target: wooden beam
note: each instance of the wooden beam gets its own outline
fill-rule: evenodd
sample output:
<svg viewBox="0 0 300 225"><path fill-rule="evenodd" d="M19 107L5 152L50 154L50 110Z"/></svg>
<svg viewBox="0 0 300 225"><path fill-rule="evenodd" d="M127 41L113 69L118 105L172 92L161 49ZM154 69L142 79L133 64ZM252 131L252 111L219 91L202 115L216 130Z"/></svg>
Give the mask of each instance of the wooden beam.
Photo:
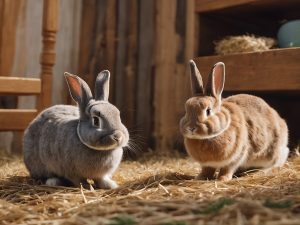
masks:
<svg viewBox="0 0 300 225"><path fill-rule="evenodd" d="M226 77L225 90L232 91L300 91L300 48L292 48L290 49L279 49L261 52L237 54L232 55L199 57L195 59L199 69L205 81L212 67L217 61L224 61L226 68Z"/></svg>
<svg viewBox="0 0 300 225"><path fill-rule="evenodd" d="M263 8L267 9L274 8L281 8L288 5L292 6L299 6L299 0L285 0L284 2L281 0L195 0L196 7L195 10L198 13L203 13L210 12L237 7L244 6L250 8L254 7L259 8Z"/></svg>
<svg viewBox="0 0 300 225"><path fill-rule="evenodd" d="M41 91L41 80L39 79L30 78L14 77L0 77L0 93L3 94L25 95L35 95L40 93Z"/></svg>
<svg viewBox="0 0 300 225"><path fill-rule="evenodd" d="M261 1L262 0L195 0L196 4L195 11L199 13L203 13L206 12L219 10L232 7L248 4Z"/></svg>
<svg viewBox="0 0 300 225"><path fill-rule="evenodd" d="M4 131L19 130L21 131L25 129L28 125L37 115L37 110L14 109L0 109L0 131Z"/></svg>

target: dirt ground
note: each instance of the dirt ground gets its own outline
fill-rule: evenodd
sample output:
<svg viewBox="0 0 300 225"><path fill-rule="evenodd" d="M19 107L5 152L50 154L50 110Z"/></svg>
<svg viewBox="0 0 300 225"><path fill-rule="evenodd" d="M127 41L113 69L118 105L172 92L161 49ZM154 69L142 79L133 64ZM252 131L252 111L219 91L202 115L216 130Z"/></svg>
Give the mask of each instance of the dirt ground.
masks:
<svg viewBox="0 0 300 225"><path fill-rule="evenodd" d="M121 187L114 190L98 190L78 188L52 187L41 185L29 178L21 158L1 156L0 163L0 224L57 224L76 225L86 224L129 225L137 224L150 225L182 225L195 224L202 225L206 224L213 225L222 224L227 225L240 224L258 225L262 224L271 225L300 225L300 156L293 156L281 170L275 170L270 174L265 174L261 172L250 173L228 182L210 181L201 181L193 179L199 171L199 165L187 157L174 156L170 157L157 155L153 153L146 155L137 161L123 161L114 178Z"/></svg>

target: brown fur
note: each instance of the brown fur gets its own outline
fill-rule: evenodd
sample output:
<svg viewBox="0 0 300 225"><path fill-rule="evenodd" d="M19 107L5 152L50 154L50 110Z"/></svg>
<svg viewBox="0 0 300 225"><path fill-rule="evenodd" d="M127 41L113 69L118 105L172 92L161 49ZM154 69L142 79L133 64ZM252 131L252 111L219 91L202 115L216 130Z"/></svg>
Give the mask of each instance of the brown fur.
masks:
<svg viewBox="0 0 300 225"><path fill-rule="evenodd" d="M220 168L219 179L224 180L230 180L237 169L254 167L258 167L266 169L283 165L286 160L288 153L287 143L288 139L288 129L284 120L280 118L277 112L272 108L262 99L256 96L243 94L235 95L225 99L221 99L225 78L225 71L224 64L219 63L214 66L210 75L209 83L205 92L203 86L201 76L197 68L193 62L191 62L191 76L200 76L190 80L193 82L201 81L197 84L191 83L194 91L194 96L186 102L186 113L180 122L180 130L184 137L184 141L187 152L202 165L202 172L199 176L200 179L212 179L216 170Z"/></svg>

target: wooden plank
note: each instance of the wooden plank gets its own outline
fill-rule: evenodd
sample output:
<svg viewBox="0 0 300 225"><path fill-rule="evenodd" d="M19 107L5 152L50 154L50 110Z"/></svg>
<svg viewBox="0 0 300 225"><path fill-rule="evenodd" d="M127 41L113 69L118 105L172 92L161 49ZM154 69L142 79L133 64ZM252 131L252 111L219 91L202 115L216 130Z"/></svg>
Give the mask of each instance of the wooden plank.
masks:
<svg viewBox="0 0 300 225"><path fill-rule="evenodd" d="M235 7L244 6L248 7L251 6L268 8L271 7L281 7L284 5L299 5L299 1L297 0L284 0L286 1L278 0L195 0L196 4L195 11L199 13L211 12L214 11L226 9Z"/></svg>
<svg viewBox="0 0 300 225"><path fill-rule="evenodd" d="M37 115L37 110L14 109L13 109L0 109L0 131L20 130L20 131L25 129L28 125Z"/></svg>
<svg viewBox="0 0 300 225"><path fill-rule="evenodd" d="M96 33L95 35L96 27L96 21L97 9L96 5L97 1L95 0L92 0L88 1L83 1L82 9L81 14L81 21L80 36L79 49L78 70L79 76L80 76L91 86L94 78L91 73L91 65L93 55L93 51L95 48L94 44ZM69 97L69 102L71 102L71 97Z"/></svg>
<svg viewBox="0 0 300 225"><path fill-rule="evenodd" d="M129 129L131 129L135 126L134 121L135 123L136 111L136 90L137 64L137 60L136 55L137 57L138 22L138 11L137 0L128 0L127 7L127 12L129 15L126 33L126 57L124 74L125 76L124 84L123 84L125 88L123 94L123 102L125 103L122 108L126 110L126 123Z"/></svg>
<svg viewBox="0 0 300 225"><path fill-rule="evenodd" d="M225 90L234 91L240 91L244 90L249 91L300 91L300 48L292 48L290 49L279 49L262 52L248 53L231 55L221 56L216 56L200 57L195 59L199 69L205 81L212 67L217 61L223 61L226 66L226 77Z"/></svg>
<svg viewBox="0 0 300 225"><path fill-rule="evenodd" d="M55 67L54 65L53 69L52 100L52 104L57 104L66 103L70 95L69 94L63 74L67 71L76 74L78 71L79 46L79 42L81 22L81 9L82 0L71 0L63 1L59 0L59 7L60 9L58 13L59 17L58 24L59 31L57 34L57 38L55 50L56 54Z"/></svg>
<svg viewBox="0 0 300 225"><path fill-rule="evenodd" d="M185 40L185 51L184 55L186 60L188 60L192 58L196 55L197 51L196 52L197 47L196 46L198 42L198 37L196 31L197 33L196 18L197 14L195 12L195 1L186 1L186 20L185 27L186 31Z"/></svg>
<svg viewBox="0 0 300 225"><path fill-rule="evenodd" d="M117 7L117 39L116 60L115 85L116 93L115 98L116 102L115 102L117 107L118 107L122 110L125 105L124 98L124 90L126 90L126 88L124 84L125 80L124 71L125 73L126 57L126 33L128 21L128 19L127 4L129 0L125 0L123 1L119 1Z"/></svg>
<svg viewBox="0 0 300 225"><path fill-rule="evenodd" d="M244 5L248 5L253 3L261 1L262 0L212 0L196 0L196 6L195 8L196 12L200 13L213 11L220 10L233 7Z"/></svg>
<svg viewBox="0 0 300 225"><path fill-rule="evenodd" d="M116 22L117 18L116 11L116 7L117 5L116 0L107 1L106 15L105 20L105 29L104 33L105 37L105 48L103 51L103 55L101 59L99 60L101 68L101 70L104 69L108 69L111 73L110 87L111 85L110 92L110 100L111 102L115 102L115 94L117 90L115 87L115 73L116 51L116 26L117 28Z"/></svg>
<svg viewBox="0 0 300 225"><path fill-rule="evenodd" d="M175 85L173 81L174 76L176 76L176 46L177 48L175 27L176 17L176 1L172 0L166 0L162 1L158 0L156 2L155 29L155 71L154 94L154 113L155 117L154 122L154 135L156 143L156 149L159 151L170 151L170 148L174 142L174 133L179 129L176 121L176 116L173 111L176 100L173 93L176 92Z"/></svg>
<svg viewBox="0 0 300 225"><path fill-rule="evenodd" d="M106 13L107 1L103 0L99 0L95 1L93 0L91 1L83 1L81 33L79 65L79 71L80 75L89 85L93 89L96 77L101 70L104 69L103 67L105 56L103 56L104 50L105 49L104 45L104 28Z"/></svg>
<svg viewBox="0 0 300 225"><path fill-rule="evenodd" d="M6 0L0 0L0 18L1 16L0 25L0 75L10 75L12 71L14 55L15 53L15 45L16 29L18 20L18 16L20 12L22 4L16 1Z"/></svg>
<svg viewBox="0 0 300 225"><path fill-rule="evenodd" d="M19 16L23 2L21 4L16 1L4 0L0 0L0 76L9 76L12 74L13 64L15 55L15 51L16 43L15 45L16 33L16 29L18 21ZM16 96L9 96L7 97L0 97L0 107L4 108L13 105L14 108L17 104L17 100Z"/></svg>
<svg viewBox="0 0 300 225"><path fill-rule="evenodd" d="M32 95L39 94L41 91L41 80L39 79L30 78L14 77L0 77L0 93L3 94L7 94L26 95Z"/></svg>
<svg viewBox="0 0 300 225"><path fill-rule="evenodd" d="M214 11L222 9L227 8L238 6L248 4L259 1L261 0L212 0L196 0L196 9L195 7L196 12L201 13L205 12Z"/></svg>
<svg viewBox="0 0 300 225"><path fill-rule="evenodd" d="M136 111L136 123L138 128L142 127L142 134L145 138L145 143L150 143L153 120L152 90L153 82L153 74L154 40L154 28L155 2L147 0L141 0L139 8L139 26L138 51L137 88L137 92L136 96L137 100Z"/></svg>

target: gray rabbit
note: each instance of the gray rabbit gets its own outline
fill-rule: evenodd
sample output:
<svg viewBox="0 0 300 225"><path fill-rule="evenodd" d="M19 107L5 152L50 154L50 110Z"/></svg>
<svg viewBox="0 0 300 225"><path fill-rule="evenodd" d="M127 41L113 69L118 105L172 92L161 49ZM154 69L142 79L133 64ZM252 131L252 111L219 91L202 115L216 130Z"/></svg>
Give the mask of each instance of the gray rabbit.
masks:
<svg viewBox="0 0 300 225"><path fill-rule="evenodd" d="M121 121L119 110L113 105L108 102L110 73L106 70L98 74L95 84L95 100L86 82L77 76L65 72L65 76L72 98L78 103L78 107L69 105L57 105L49 108L40 113L31 123L25 131L23 144L24 150L24 162L32 178L45 180L47 185L55 186L70 183L76 186L80 186L80 183L86 183L86 179L93 179L96 188L112 189L117 187L117 183L110 178L118 167L121 161L123 152L122 148L126 146L129 140L129 135L128 131Z"/></svg>

